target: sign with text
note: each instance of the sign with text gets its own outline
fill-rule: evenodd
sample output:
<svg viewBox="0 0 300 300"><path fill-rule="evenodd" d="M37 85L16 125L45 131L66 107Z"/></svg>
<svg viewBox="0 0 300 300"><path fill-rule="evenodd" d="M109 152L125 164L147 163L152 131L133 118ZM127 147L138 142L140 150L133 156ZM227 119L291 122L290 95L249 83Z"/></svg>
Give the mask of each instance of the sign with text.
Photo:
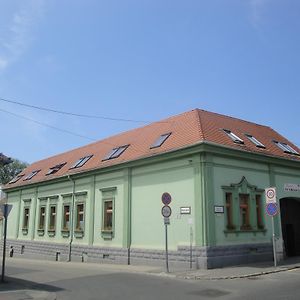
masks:
<svg viewBox="0 0 300 300"><path fill-rule="evenodd" d="M274 187L269 187L271 188L266 188L265 191L266 202L267 204L270 203L276 203L276 188Z"/></svg>
<svg viewBox="0 0 300 300"><path fill-rule="evenodd" d="M166 205L164 207L163 205L161 212L163 217L165 218L169 218L171 215L172 211L170 207Z"/></svg>
<svg viewBox="0 0 300 300"><path fill-rule="evenodd" d="M296 192L300 191L300 184L285 183L284 186L284 191L289 191Z"/></svg>

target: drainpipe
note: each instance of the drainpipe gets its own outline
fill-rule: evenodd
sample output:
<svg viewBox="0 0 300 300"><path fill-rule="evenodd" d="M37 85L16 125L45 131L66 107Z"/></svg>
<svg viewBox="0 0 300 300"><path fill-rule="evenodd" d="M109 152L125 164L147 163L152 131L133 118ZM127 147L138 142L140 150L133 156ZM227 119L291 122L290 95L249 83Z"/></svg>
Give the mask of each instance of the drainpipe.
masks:
<svg viewBox="0 0 300 300"><path fill-rule="evenodd" d="M73 186L72 191L72 203L70 211L71 212L71 216L70 233L70 238L69 247L68 260L70 263L71 259L72 251L72 247L74 231L73 226L74 228L74 211L75 193L75 181L70 177L72 176L68 175L68 179L72 182Z"/></svg>
<svg viewBox="0 0 300 300"><path fill-rule="evenodd" d="M38 187L35 188L34 198L34 202L33 200L34 206L34 210L33 214L34 218L33 219L33 225L32 227L33 229L31 237L31 240L34 240L35 236L35 231L36 221L37 215L36 217L37 212L37 208L38 196Z"/></svg>
<svg viewBox="0 0 300 300"><path fill-rule="evenodd" d="M128 259L127 264L130 265L131 263L131 251L132 233L132 174L131 169L128 169L128 195L127 193L128 201L128 211L127 220L128 224L127 233L128 237L127 243Z"/></svg>

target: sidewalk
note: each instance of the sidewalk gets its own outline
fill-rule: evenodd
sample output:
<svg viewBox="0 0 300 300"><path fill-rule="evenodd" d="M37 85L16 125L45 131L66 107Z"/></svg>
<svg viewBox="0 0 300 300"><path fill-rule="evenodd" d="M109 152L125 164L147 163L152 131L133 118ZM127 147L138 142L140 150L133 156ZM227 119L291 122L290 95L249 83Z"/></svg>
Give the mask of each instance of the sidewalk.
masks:
<svg viewBox="0 0 300 300"><path fill-rule="evenodd" d="M165 272L164 266L159 267L155 266L127 265L103 264L75 263L68 263L60 262L60 267L65 269L80 268L84 272L92 269L96 272L99 270L104 270L107 272L137 273L155 276L164 276L172 278L192 280L228 280L233 279L254 277L272 273L288 271L293 269L300 268L300 257L290 259L286 259L275 268L272 262L268 262L252 264L208 270L175 269L170 266L170 273ZM25 278L20 272L15 275L8 274L5 278L5 283L0 282L0 300L7 300L35 299L56 300L56 291L51 285L47 285L47 281L37 280L34 276L35 272L27 272ZM20 259L13 259L11 262L13 266L18 265L18 261L27 265L28 268L37 264L42 268L53 267L57 267L57 262Z"/></svg>

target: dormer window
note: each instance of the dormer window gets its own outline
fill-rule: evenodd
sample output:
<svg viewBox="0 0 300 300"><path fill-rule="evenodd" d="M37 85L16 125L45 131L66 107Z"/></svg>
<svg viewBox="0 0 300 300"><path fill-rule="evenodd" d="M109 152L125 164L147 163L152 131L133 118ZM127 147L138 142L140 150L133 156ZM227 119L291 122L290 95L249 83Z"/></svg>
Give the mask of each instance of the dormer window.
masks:
<svg viewBox="0 0 300 300"><path fill-rule="evenodd" d="M9 184L11 184L15 183L21 179L24 175L25 174L21 174L19 175L18 175L15 177L10 181L9 180Z"/></svg>
<svg viewBox="0 0 300 300"><path fill-rule="evenodd" d="M286 153L291 154L300 155L298 152L289 145L285 143L276 141L273 142L282 150Z"/></svg>
<svg viewBox="0 0 300 300"><path fill-rule="evenodd" d="M263 144L253 136L249 134L245 134L248 139L253 143L257 146L255 147L262 148L266 148L264 144Z"/></svg>
<svg viewBox="0 0 300 300"><path fill-rule="evenodd" d="M65 161L64 163L58 164L50 168L46 174L46 175L50 175L55 173L59 171L66 163Z"/></svg>
<svg viewBox="0 0 300 300"><path fill-rule="evenodd" d="M171 134L171 132L163 134L150 146L150 149L155 148L162 146L163 143L168 139Z"/></svg>
<svg viewBox="0 0 300 300"><path fill-rule="evenodd" d="M230 130L224 129L222 130L231 138L233 142L240 144L244 144L244 141L232 132Z"/></svg>
<svg viewBox="0 0 300 300"><path fill-rule="evenodd" d="M30 180L37 174L39 174L37 173L41 171L40 170L37 170L33 171L24 178L23 181Z"/></svg>
<svg viewBox="0 0 300 300"><path fill-rule="evenodd" d="M116 158L120 156L129 146L130 145L123 145L125 146L120 146L112 149L102 160L103 161Z"/></svg>
<svg viewBox="0 0 300 300"><path fill-rule="evenodd" d="M83 166L93 155L90 155L83 157L78 160L70 169L77 168L79 168Z"/></svg>

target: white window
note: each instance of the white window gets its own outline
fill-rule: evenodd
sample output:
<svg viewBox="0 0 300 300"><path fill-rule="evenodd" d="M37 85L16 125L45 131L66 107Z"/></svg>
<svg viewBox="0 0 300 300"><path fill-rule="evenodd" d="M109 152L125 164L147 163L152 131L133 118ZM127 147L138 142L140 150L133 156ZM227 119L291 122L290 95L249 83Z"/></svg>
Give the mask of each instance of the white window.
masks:
<svg viewBox="0 0 300 300"><path fill-rule="evenodd" d="M152 144L150 148L153 149L151 148L156 148L161 146L169 137L171 134L171 132L168 133L164 134L163 134Z"/></svg>
<svg viewBox="0 0 300 300"><path fill-rule="evenodd" d="M244 144L244 141L232 132L230 130L224 129L223 130L233 141L234 142L240 144Z"/></svg>
<svg viewBox="0 0 300 300"><path fill-rule="evenodd" d="M275 144L286 153L292 154L299 155L299 153L289 145L287 144L282 142L274 141Z"/></svg>
<svg viewBox="0 0 300 300"><path fill-rule="evenodd" d="M245 134L249 140L255 144L258 148L266 148L264 144L263 144L253 136L249 134Z"/></svg>

